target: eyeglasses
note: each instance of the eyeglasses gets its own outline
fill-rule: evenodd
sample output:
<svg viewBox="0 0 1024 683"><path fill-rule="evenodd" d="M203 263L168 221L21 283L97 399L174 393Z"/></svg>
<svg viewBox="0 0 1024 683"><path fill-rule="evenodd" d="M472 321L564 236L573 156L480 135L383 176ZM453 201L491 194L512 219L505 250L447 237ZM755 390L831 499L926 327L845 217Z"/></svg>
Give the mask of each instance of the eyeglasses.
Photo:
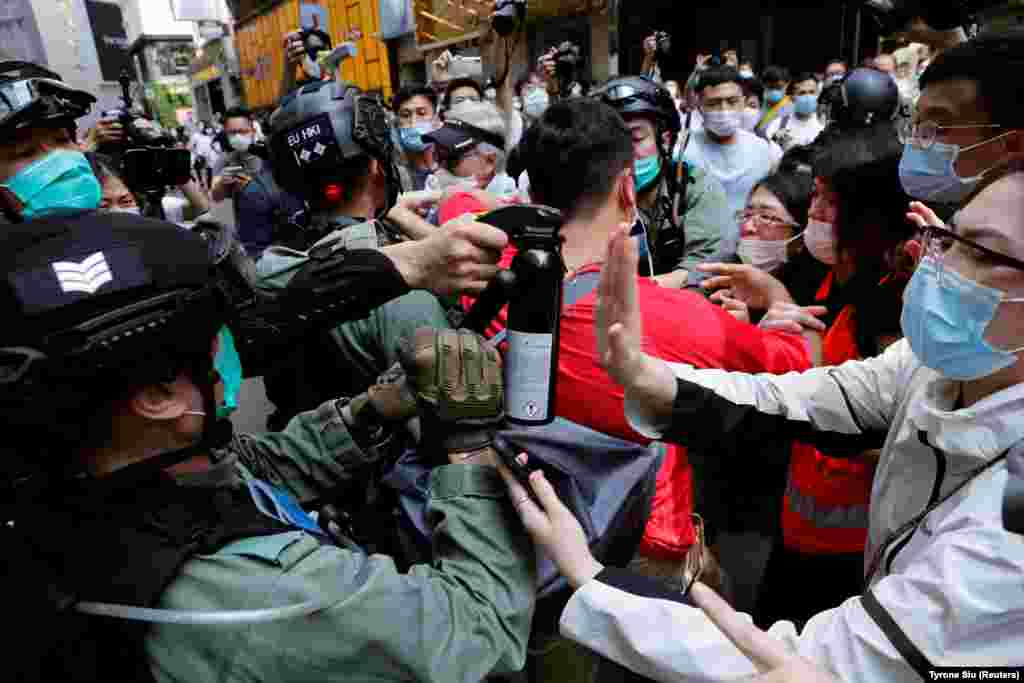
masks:
<svg viewBox="0 0 1024 683"><path fill-rule="evenodd" d="M741 224L749 220L754 220L759 226L776 228L789 227L796 228L801 227L796 223L761 211L749 210L737 211L734 216L737 224Z"/></svg>
<svg viewBox="0 0 1024 683"><path fill-rule="evenodd" d="M933 260L938 278L941 285L947 259L951 254L955 260L962 261L964 265L975 268L979 265L988 263L1010 267L1024 272L1024 262L981 245L971 240L961 237L955 232L956 226L951 222L952 230L935 226L926 226L921 232L921 241L923 249L923 256ZM969 279L974 279L974 272L960 272Z"/></svg>
<svg viewBox="0 0 1024 683"><path fill-rule="evenodd" d="M691 517L695 532L695 542L688 551L683 563L681 583L685 582L685 587L682 592L684 599L688 596L693 586L702 576L704 569L704 556L706 552L704 524L702 517L698 514L692 512Z"/></svg>
<svg viewBox="0 0 1024 683"><path fill-rule="evenodd" d="M922 122L915 124L909 119L904 119L897 128L900 141L904 144L911 144L923 150L930 149L934 144L941 130L964 129L1004 128L997 124L969 124L941 126L929 121Z"/></svg>

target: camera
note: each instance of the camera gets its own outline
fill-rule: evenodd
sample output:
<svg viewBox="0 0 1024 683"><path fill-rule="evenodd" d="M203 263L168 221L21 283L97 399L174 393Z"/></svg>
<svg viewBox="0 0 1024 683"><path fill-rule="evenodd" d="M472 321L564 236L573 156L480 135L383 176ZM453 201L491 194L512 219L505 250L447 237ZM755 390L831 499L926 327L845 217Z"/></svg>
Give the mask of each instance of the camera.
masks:
<svg viewBox="0 0 1024 683"><path fill-rule="evenodd" d="M498 34L503 37L510 35L516 30L517 25L522 23L525 20L527 8L527 0L498 0L492 20L493 27Z"/></svg>
<svg viewBox="0 0 1024 683"><path fill-rule="evenodd" d="M166 186L176 186L187 182L191 176L191 153L186 149L177 149L175 137L164 130L155 122L133 113L134 108L130 90L130 79L127 69L123 69L118 80L122 89L123 108L104 112L104 120L116 120L121 124L125 134L125 140L113 156L129 189L136 193L147 194L161 193Z"/></svg>

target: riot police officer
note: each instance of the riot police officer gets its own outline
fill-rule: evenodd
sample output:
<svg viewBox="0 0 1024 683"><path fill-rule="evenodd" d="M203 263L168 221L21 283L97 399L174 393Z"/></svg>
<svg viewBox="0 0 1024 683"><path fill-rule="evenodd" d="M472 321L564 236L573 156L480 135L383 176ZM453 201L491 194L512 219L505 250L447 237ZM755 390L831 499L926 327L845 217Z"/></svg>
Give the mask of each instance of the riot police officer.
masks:
<svg viewBox="0 0 1024 683"><path fill-rule="evenodd" d="M6 232L0 302L7 324L0 343L0 399L9 445L4 461L5 604L28 619L9 641L13 680L223 680L353 680L477 681L491 672L521 669L533 604L533 553L507 501L490 449L448 454L452 463L432 470L430 513L439 535L434 564L400 572L389 557L365 555L342 535L329 533L302 510L388 455L389 424L416 411L416 396L438 397L447 408L446 432L460 431L463 393L476 430L482 418L500 418L502 390L497 355L469 333L426 333L403 358L410 377L434 377L437 366L450 369L451 388L425 380L404 391L385 386L356 399L333 400L295 418L281 434L233 435L225 417L235 405L242 370L233 335L235 303L214 270L207 242L173 225L129 215L90 212L14 225ZM368 289L391 290L403 280L402 251L350 250L345 265Z"/></svg>

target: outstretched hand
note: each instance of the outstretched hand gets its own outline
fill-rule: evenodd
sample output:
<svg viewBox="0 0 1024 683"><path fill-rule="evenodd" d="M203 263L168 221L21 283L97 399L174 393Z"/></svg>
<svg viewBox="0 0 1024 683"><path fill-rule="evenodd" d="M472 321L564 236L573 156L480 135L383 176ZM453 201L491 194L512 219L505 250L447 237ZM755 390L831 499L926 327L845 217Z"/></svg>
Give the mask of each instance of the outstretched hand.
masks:
<svg viewBox="0 0 1024 683"><path fill-rule="evenodd" d="M762 310L768 310L774 302L793 302L788 290L778 279L766 272L745 264L708 263L698 265L697 270L713 275L702 282L702 287L709 290L727 289L731 291L730 297L741 301L751 308Z"/></svg>
<svg viewBox="0 0 1024 683"><path fill-rule="evenodd" d="M838 678L790 650L782 641L756 627L748 618L736 611L710 588L698 582L691 591L690 596L721 632L750 660L760 673L756 677L744 679L752 683L840 683Z"/></svg>
<svg viewBox="0 0 1024 683"><path fill-rule="evenodd" d="M465 217L452 220L440 227L414 236L412 241L386 247L384 251L393 261L410 289L426 289L440 296L463 294L479 295L498 272L497 263L508 241L506 233L492 226L470 220Z"/></svg>
<svg viewBox="0 0 1024 683"><path fill-rule="evenodd" d="M584 530L572 512L562 503L554 489L539 469L529 474L529 483L540 504L535 501L505 466L499 463L498 468L509 490L510 497L526 529L535 543L553 562L574 588L578 588L597 575L604 568L591 554ZM528 466L528 456L524 452L516 458L521 465Z"/></svg>
<svg viewBox="0 0 1024 683"><path fill-rule="evenodd" d="M642 322L637 291L638 250L636 243L629 235L629 228L621 227L610 239L600 282L596 321L596 332L600 362L614 380L624 387L641 374L644 364L644 353L642 347Z"/></svg>

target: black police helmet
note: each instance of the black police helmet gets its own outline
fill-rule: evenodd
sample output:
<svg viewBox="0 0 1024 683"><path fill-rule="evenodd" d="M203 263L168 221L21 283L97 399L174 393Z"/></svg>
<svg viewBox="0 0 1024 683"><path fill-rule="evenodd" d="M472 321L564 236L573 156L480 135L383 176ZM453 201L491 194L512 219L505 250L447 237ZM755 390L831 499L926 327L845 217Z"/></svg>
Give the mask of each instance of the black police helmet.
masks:
<svg viewBox="0 0 1024 683"><path fill-rule="evenodd" d="M73 125L74 120L88 113L97 99L88 92L77 90L66 85L58 74L33 63L7 60L0 62L0 136L8 136L20 129L36 126L62 127Z"/></svg>
<svg viewBox="0 0 1024 683"><path fill-rule="evenodd" d="M628 76L611 80L597 91L594 96L615 109L623 116L630 114L644 114L651 115L673 134L678 134L681 129L680 119L675 104L668 90L649 78L637 76Z"/></svg>
<svg viewBox="0 0 1024 683"><path fill-rule="evenodd" d="M297 89L283 98L278 109L273 114L270 121L273 132L268 146L275 180L287 191L311 201L321 202L336 192L333 188L343 181L338 172L360 158L372 157L390 166L391 140L385 112L377 99L365 95L355 86L334 81L315 81Z"/></svg>
<svg viewBox="0 0 1024 683"><path fill-rule="evenodd" d="M880 121L891 120L896 113L899 105L899 89L890 75L872 68L858 68L849 73L839 84L841 99L833 108L831 116L841 127L868 126Z"/></svg>
<svg viewBox="0 0 1024 683"><path fill-rule="evenodd" d="M10 425L41 426L52 432L94 410L97 397L113 387L127 387L171 380L183 368L212 368L211 341L229 316L227 301L216 281L212 252L204 238L169 223L123 214L90 212L50 217L7 227L0 266L7 275L0 287L0 309L6 322L0 338L0 408Z"/></svg>

